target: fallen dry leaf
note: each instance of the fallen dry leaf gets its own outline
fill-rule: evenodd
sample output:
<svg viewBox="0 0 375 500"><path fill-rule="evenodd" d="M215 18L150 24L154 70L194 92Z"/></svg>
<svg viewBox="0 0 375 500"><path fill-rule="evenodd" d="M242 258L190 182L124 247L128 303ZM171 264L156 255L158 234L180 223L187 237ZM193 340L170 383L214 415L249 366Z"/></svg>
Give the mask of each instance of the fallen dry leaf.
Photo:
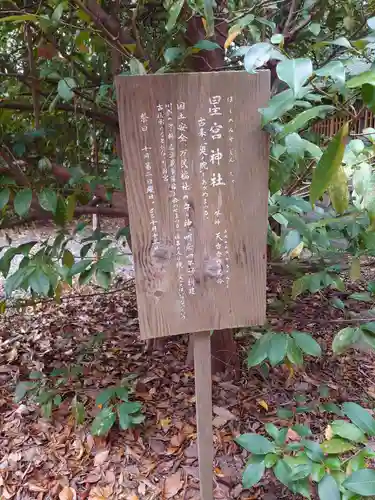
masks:
<svg viewBox="0 0 375 500"><path fill-rule="evenodd" d="M301 438L297 432L290 428L289 428L287 432L287 437L286 435L287 441L295 441L297 442L301 440Z"/></svg>
<svg viewBox="0 0 375 500"><path fill-rule="evenodd" d="M97 453L94 459L94 466L97 467L103 465L107 460L109 454L109 450L104 450L98 453Z"/></svg>
<svg viewBox="0 0 375 500"><path fill-rule="evenodd" d="M213 406L213 410L214 414L222 418L228 420L226 421L232 420L236 420L237 418L231 411L226 408L217 406Z"/></svg>
<svg viewBox="0 0 375 500"><path fill-rule="evenodd" d="M76 492L73 488L69 487L64 487L59 494L59 500L76 500L77 497Z"/></svg>
<svg viewBox="0 0 375 500"><path fill-rule="evenodd" d="M183 482L181 479L181 471L179 471L174 474L168 477L165 482L164 487L164 492L165 498L169 499L174 497L180 490L182 488Z"/></svg>
<svg viewBox="0 0 375 500"><path fill-rule="evenodd" d="M327 440L331 440L333 436L333 434L332 427L329 425L328 424L325 430L325 437Z"/></svg>
<svg viewBox="0 0 375 500"><path fill-rule="evenodd" d="M267 412L269 408L269 407L266 401L264 400L259 400L258 402L259 406L260 406L266 410Z"/></svg>

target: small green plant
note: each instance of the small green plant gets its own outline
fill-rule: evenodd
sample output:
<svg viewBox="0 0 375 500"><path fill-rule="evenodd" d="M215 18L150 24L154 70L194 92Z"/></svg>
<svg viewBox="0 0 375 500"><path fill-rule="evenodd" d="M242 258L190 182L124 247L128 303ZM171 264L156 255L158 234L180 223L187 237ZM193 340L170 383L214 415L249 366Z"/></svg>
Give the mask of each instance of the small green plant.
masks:
<svg viewBox="0 0 375 500"><path fill-rule="evenodd" d="M308 426L299 424L294 425L290 428L278 428L272 423L265 424L265 429L271 440L261 435L253 433L242 434L235 440L239 445L251 453L243 474L243 484L245 488L251 488L260 481L267 468L271 469L278 480L292 491L306 498L311 498L312 488L316 489L319 500L357 500L375 495L375 470L369 468L369 459L375 457L375 452L368 443L368 438L375 437L375 420L368 411L357 404L348 402L342 405L342 414L349 420L335 420L328 425L325 431L325 439L321 444L316 440Z"/></svg>
<svg viewBox="0 0 375 500"><path fill-rule="evenodd" d="M301 366L303 363L303 355L321 356L321 348L317 342L307 333L296 331L291 332L291 334L279 333L268 331L258 338L248 354L247 363L249 368L264 363L267 359L272 367L282 363L286 357L290 364Z"/></svg>
<svg viewBox="0 0 375 500"><path fill-rule="evenodd" d="M34 371L29 374L29 380L19 382L16 387L15 392L15 402L18 403L27 397L32 401L40 405L43 417L48 418L52 416L53 409L60 406L66 393L72 393L72 383L77 381L82 374L82 367L75 365L70 366L70 367L55 369L48 376L39 371Z"/></svg>
<svg viewBox="0 0 375 500"><path fill-rule="evenodd" d="M129 401L129 397L132 389L127 385L121 385L106 388L96 397L96 404L100 409L92 424L91 430L93 435L101 436L106 435L115 423L117 419L121 429L126 430L142 423L145 418L141 411L142 407L141 403L134 401Z"/></svg>

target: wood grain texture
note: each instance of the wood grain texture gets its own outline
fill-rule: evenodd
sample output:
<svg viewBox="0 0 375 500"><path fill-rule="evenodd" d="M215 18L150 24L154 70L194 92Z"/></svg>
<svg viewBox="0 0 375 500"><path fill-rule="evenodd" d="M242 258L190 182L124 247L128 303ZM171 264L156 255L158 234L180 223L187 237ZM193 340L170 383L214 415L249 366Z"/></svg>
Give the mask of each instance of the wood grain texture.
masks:
<svg viewBox="0 0 375 500"><path fill-rule="evenodd" d="M199 465L200 491L202 500L213 500L213 436L212 413L212 380L210 363L211 355L211 344L210 332L198 332L193 334L194 342L195 387L196 397L196 410L197 426L198 448Z"/></svg>
<svg viewBox="0 0 375 500"><path fill-rule="evenodd" d="M269 97L269 73L265 71L254 75L241 72L194 73L141 76L118 76L116 82L120 127L136 276L136 282L141 335L144 339L215 329L222 329L263 323L265 318L267 205L268 193L268 137L261 129L259 108L265 106ZM166 144L162 148L162 134Z"/></svg>

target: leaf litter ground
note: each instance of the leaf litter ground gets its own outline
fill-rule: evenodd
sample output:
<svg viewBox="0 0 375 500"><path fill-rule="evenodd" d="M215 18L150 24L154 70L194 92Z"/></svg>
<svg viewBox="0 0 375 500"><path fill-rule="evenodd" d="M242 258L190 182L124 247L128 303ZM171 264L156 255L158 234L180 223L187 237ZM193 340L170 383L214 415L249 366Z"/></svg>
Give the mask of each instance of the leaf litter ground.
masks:
<svg viewBox="0 0 375 500"><path fill-rule="evenodd" d="M0 495L2 499L72 499L179 500L200 499L199 493L193 369L185 364L187 351L186 338L176 337L168 340L162 352L148 353L144 343L139 338L134 283L119 279L110 294L102 294L94 287L68 291L60 305L51 302L27 308L25 312L9 311L0 321ZM328 306L328 300L338 292L330 291L303 298L281 312L272 307L290 284L286 278L270 276L268 287L269 323L274 331L304 330L313 333L324 349L325 355L318 360L308 359L304 369L291 373L284 365L273 369L267 378L256 369L247 370L244 361L240 380L233 380L227 375L213 376L215 462L214 467L215 499L272 500L301 498L278 486L269 473L251 491L241 488L241 475L247 456L232 439L242 432L262 432L266 421L287 427L291 423L278 417L276 412L279 407L292 408L301 403L308 405L319 400L336 402L355 401L372 409L375 398L375 373L374 356L368 352L354 351L337 358L333 357L330 348L334 332L346 326L343 312ZM134 430L124 432L115 427L106 438L93 438L89 425L76 427L68 404L74 391L86 400L87 416L89 422L99 410L95 406L95 397L104 387L117 384L130 373L136 375L135 398L143 403L146 422ZM65 399L50 420L43 419L38 408L29 402L15 404L13 399L16 382L26 379L30 371L37 370L47 374L53 369L78 364L83 367L84 375L83 387L76 383L66 386ZM309 425L315 435L322 436L329 420L335 417L315 410L297 415L297 422ZM237 332L239 350L243 359L252 340L250 331ZM370 306L353 301L351 309L363 315ZM361 291L362 282L348 283L352 291Z"/></svg>

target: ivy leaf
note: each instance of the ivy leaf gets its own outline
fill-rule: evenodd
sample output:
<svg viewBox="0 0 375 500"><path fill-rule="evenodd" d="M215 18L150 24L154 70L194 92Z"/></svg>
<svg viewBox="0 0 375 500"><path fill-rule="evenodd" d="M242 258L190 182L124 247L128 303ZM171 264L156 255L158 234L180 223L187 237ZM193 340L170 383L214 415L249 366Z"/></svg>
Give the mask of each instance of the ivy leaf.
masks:
<svg viewBox="0 0 375 500"><path fill-rule="evenodd" d="M275 366L281 362L284 358L286 354L288 343L288 338L285 334L277 333L272 335L269 344L268 355L269 361L270 359L271 366Z"/></svg>
<svg viewBox="0 0 375 500"><path fill-rule="evenodd" d="M314 171L310 188L310 201L312 204L323 195L326 190L333 180L335 175L340 167L343 159L345 148L345 140L349 131L349 126L347 122L335 136L331 141L323 154Z"/></svg>
<svg viewBox="0 0 375 500"><path fill-rule="evenodd" d="M291 334L299 348L304 352L309 355L313 356L317 356L317 357L321 355L321 348L319 344L313 339L311 335L307 334L308 333L294 331Z"/></svg>
<svg viewBox="0 0 375 500"><path fill-rule="evenodd" d="M116 418L116 415L111 407L103 408L95 418L92 424L91 429L92 434L96 436L103 436L107 434L115 422Z"/></svg>
<svg viewBox="0 0 375 500"><path fill-rule="evenodd" d="M9 200L10 195L10 191L9 188L5 188L0 191L0 210L4 208L4 206L6 206Z"/></svg>
<svg viewBox="0 0 375 500"><path fill-rule="evenodd" d="M74 94L73 89L77 87L76 81L72 78L68 77L68 78L61 79L58 83L57 91L59 96L66 101L71 101L74 96Z"/></svg>
<svg viewBox="0 0 375 500"><path fill-rule="evenodd" d="M235 439L235 442L248 451L256 455L265 455L269 453L272 453L276 451L274 444L267 439L263 436L253 433L246 433L248 434L243 434L239 436Z"/></svg>
<svg viewBox="0 0 375 500"><path fill-rule="evenodd" d="M164 58L167 64L171 64L176 61L180 60L183 57L184 53L183 49L179 47L168 47L164 53Z"/></svg>
<svg viewBox="0 0 375 500"><path fill-rule="evenodd" d="M265 465L264 461L257 463L252 463L248 464L244 471L242 481L244 488L249 489L259 482L263 475L265 471Z"/></svg>
<svg viewBox="0 0 375 500"><path fill-rule="evenodd" d="M313 68L312 61L307 58L298 58L296 59L288 59L281 62L277 65L276 70L278 76L280 80L284 81L293 91L296 96L300 90L307 81L313 72Z"/></svg>
<svg viewBox="0 0 375 500"><path fill-rule="evenodd" d="M335 354L340 354L342 353L351 346L358 340L360 333L360 328L346 327L338 332L334 338L332 345L332 349Z"/></svg>
<svg viewBox="0 0 375 500"><path fill-rule="evenodd" d="M341 496L340 491L338 485L335 480L330 474L326 474L323 478L318 485L318 492L320 500L340 500Z"/></svg>
<svg viewBox="0 0 375 500"><path fill-rule="evenodd" d="M354 472L343 482L343 486L349 490L353 492L366 497L375 495L375 469L363 469Z"/></svg>
<svg viewBox="0 0 375 500"><path fill-rule="evenodd" d="M31 204L32 198L32 190L28 188L18 191L14 199L14 209L17 214L22 217L23 216L28 212Z"/></svg>
<svg viewBox="0 0 375 500"><path fill-rule="evenodd" d="M38 195L39 203L42 208L47 211L51 211L54 215L56 213L57 203L57 196L55 191L51 189L48 188L44 188Z"/></svg>
<svg viewBox="0 0 375 500"><path fill-rule="evenodd" d="M359 405L352 402L348 402L343 404L342 408L346 416L359 428L366 434L370 436L375 436L375 420L368 411L363 408Z"/></svg>

